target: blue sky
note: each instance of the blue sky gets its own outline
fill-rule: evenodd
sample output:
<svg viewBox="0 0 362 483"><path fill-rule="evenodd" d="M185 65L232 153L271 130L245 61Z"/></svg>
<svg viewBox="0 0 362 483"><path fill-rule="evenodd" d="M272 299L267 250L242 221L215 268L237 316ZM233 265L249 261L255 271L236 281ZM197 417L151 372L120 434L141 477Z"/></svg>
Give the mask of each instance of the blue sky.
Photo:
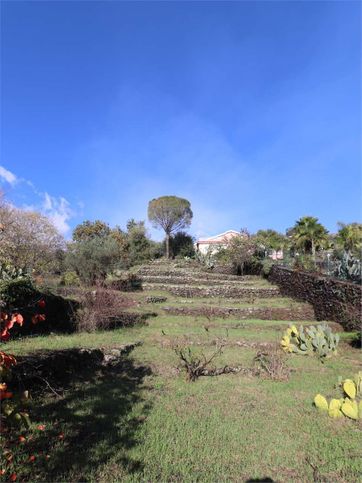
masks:
<svg viewBox="0 0 362 483"><path fill-rule="evenodd" d="M0 181L9 199L17 205L43 210L69 238L72 227L85 219L100 219L123 226L129 218L146 219L148 201L155 197L172 194L189 198L194 212L191 234L206 237L226 230L247 227L252 233L261 228L272 228L283 231L304 215L315 215L330 231L336 231L336 221L361 221L361 2L296 1L282 2L15 2L3 1L1 5L2 65L2 130ZM156 239L163 235L152 230Z"/></svg>

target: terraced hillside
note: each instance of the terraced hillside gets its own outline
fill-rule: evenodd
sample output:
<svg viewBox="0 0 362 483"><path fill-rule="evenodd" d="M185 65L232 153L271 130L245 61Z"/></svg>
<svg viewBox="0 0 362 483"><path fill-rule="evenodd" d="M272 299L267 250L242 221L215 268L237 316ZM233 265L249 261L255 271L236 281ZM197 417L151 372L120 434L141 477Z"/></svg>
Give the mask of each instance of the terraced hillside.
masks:
<svg viewBox="0 0 362 483"><path fill-rule="evenodd" d="M315 320L313 308L309 304L296 302L291 299L281 296L278 287L272 285L261 277L246 275L248 276L225 275L208 271L203 266L193 263L189 263L155 262L136 270L141 279L143 287L147 294L146 301L150 303L154 300L163 313L175 315L203 316L207 318L218 316L223 318L230 317L237 319L293 320ZM156 299L161 296L166 297L166 301Z"/></svg>
<svg viewBox="0 0 362 483"><path fill-rule="evenodd" d="M313 309L308 305L280 296L278 289L261 278L213 274L192 263L158 262L137 269L143 281L143 290L124 294L133 305L129 310L152 315L145 325L93 333L81 333L65 336L53 335L11 342L8 349L20 356L40 349L85 347L112 350L132 343L133 351L110 371L103 369L91 378L74 382L59 399L52 394L41 401L36 416L48 429L55 420L64 437L55 447L46 466L37 467L26 464L22 476L25 481L66 481L235 482L262 481L289 482L329 481L338 482L361 481L362 467L360 444L362 433L361 421L336 420L318 412L312 404L316 393L338 398L337 376L350 377L361 368L361 353L351 343L353 334L343 333L338 323L329 324L342 336L337 355L321 363L317 358L294 355L277 357L273 367L264 364L265 358L278 354L281 335L290 322L307 325L314 319ZM180 357L180 350L200 359L212 357L220 345L223 349L212 361L208 370L194 382L188 382ZM51 441L52 432L43 433Z"/></svg>

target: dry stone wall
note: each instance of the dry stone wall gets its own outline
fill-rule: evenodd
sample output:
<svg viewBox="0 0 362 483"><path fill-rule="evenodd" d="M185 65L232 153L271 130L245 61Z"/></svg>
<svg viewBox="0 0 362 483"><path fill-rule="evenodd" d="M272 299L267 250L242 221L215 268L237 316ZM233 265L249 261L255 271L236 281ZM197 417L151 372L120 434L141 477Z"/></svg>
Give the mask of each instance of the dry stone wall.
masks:
<svg viewBox="0 0 362 483"><path fill-rule="evenodd" d="M223 281L219 279L213 279L197 277L186 276L182 277L166 276L142 275L142 282L147 283L156 283L176 285L198 285L215 286L219 286L227 282L227 284L231 286L234 285L236 286L241 285L252 285L253 281L245 279L241 276L234 280L227 280Z"/></svg>
<svg viewBox="0 0 362 483"><path fill-rule="evenodd" d="M274 320L307 321L315 320L314 309L308 304L298 307L251 307L247 308L221 307L212 307L208 306L204 307L164 307L163 310L167 313L173 315L181 315L198 316L207 314L212 317L230 317L241 320L246 319Z"/></svg>
<svg viewBox="0 0 362 483"><path fill-rule="evenodd" d="M137 275L141 277L148 276L167 277L171 277L179 279L190 278L200 278L208 280L218 280L222 281L229 280L234 280L238 281L243 280L253 279L253 276L249 275L240 276L236 275L231 275L219 273L215 273L211 271L203 270L169 269L158 270L152 267L143 267L137 271Z"/></svg>
<svg viewBox="0 0 362 483"><path fill-rule="evenodd" d="M338 322L347 330L356 330L360 331L362 328L361 320L362 308L362 289L361 285L340 281L329 277L297 271L273 265L268 279L274 284L278 285L282 294L304 301L311 303L314 309L317 320L330 320Z"/></svg>
<svg viewBox="0 0 362 483"><path fill-rule="evenodd" d="M204 288L193 286L181 285L177 286L146 283L148 284L144 284L144 288L150 290L164 290L169 292L176 296L188 298L199 297L216 297L239 298L249 298L249 299L258 297L265 298L278 297L280 294L278 287L264 288L243 288L227 286L217 286L208 288Z"/></svg>

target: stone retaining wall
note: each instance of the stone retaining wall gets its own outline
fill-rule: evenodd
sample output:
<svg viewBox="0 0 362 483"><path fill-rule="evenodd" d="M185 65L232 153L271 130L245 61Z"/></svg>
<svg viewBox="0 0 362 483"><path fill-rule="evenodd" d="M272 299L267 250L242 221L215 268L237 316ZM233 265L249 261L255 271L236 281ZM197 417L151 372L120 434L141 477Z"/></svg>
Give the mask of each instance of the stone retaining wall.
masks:
<svg viewBox="0 0 362 483"><path fill-rule="evenodd" d="M361 285L341 281L328 277L289 269L273 265L268 279L273 283L279 286L280 292L284 295L290 296L299 300L307 301L313 305L317 320L332 320L338 322L347 330L356 330L360 331L362 328L361 320L362 308L362 289Z"/></svg>
<svg viewBox="0 0 362 483"><path fill-rule="evenodd" d="M234 266L233 265L225 264L220 264L216 263L212 269L212 272L215 273L226 275L236 275L236 270Z"/></svg>
<svg viewBox="0 0 362 483"><path fill-rule="evenodd" d="M219 280L223 281L228 280L235 280L237 281L251 279L254 277L252 276L246 275L242 277L237 275L227 275L219 273L215 273L211 271L197 271L176 270L158 270L154 268L143 268L137 271L137 275L142 277L146 276L150 276L171 277L179 279L190 277L197 277L208 280Z"/></svg>
<svg viewBox="0 0 362 483"><path fill-rule="evenodd" d="M263 307L237 308L201 306L202 307L164 307L163 309L167 314L174 315L206 316L207 315L211 317L231 317L239 320L248 319L273 320L308 321L316 320L313 308L308 304L298 307L292 307L288 308L284 307Z"/></svg>
<svg viewBox="0 0 362 483"><path fill-rule="evenodd" d="M146 283L173 284L171 285L197 285L218 286L222 285L235 286L239 286L252 285L253 282L249 280L244 280L241 276L238 280L233 280L213 279L203 278L202 273L200 277L183 276L185 277L164 276L144 275L141 276L142 281Z"/></svg>
<svg viewBox="0 0 362 483"><path fill-rule="evenodd" d="M245 298L249 299L258 297L265 298L277 297L281 294L277 287L273 288L244 288L225 286L206 288L201 288L194 286L176 286L157 284L145 284L143 288L150 290L164 290L174 295L187 298L200 297L215 297L238 298Z"/></svg>

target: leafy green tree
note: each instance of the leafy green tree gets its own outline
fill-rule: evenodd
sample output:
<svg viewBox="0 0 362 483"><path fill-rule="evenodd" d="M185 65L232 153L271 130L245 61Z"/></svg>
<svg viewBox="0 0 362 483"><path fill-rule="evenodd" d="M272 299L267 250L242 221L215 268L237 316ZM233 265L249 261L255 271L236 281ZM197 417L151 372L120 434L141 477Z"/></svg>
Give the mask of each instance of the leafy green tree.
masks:
<svg viewBox="0 0 362 483"><path fill-rule="evenodd" d="M126 226L128 232L129 232L134 228L140 227L144 227L144 221L140 221L138 222L133 218L132 218L128 220Z"/></svg>
<svg viewBox="0 0 362 483"><path fill-rule="evenodd" d="M148 217L154 227L164 229L166 236L166 257L170 259L170 235L178 231L191 225L193 215L190 203L188 200L174 196L163 196L158 198L157 198L150 201L148 207Z"/></svg>
<svg viewBox="0 0 362 483"><path fill-rule="evenodd" d="M272 229L268 229L264 230L260 230L255 234L254 239L257 244L264 250L280 250L284 248L287 244L287 238L282 234Z"/></svg>
<svg viewBox="0 0 362 483"><path fill-rule="evenodd" d="M188 257L194 257L195 255L194 243L194 239L188 234L186 232L180 231L170 238L170 250L173 256Z"/></svg>
<svg viewBox="0 0 362 483"><path fill-rule="evenodd" d="M104 280L108 274L112 273L117 268L119 263L119 247L115 239L109 236L96 236L69 245L66 257L66 265L69 270L75 271L81 280L86 283L91 285Z"/></svg>
<svg viewBox="0 0 362 483"><path fill-rule="evenodd" d="M338 222L339 230L335 239L338 246L344 250L355 254L361 256L362 242L362 224L358 223L354 223L346 224Z"/></svg>
<svg viewBox="0 0 362 483"><path fill-rule="evenodd" d="M297 248L302 249L306 253L310 253L315 261L316 250L323 248L328 241L328 232L324 226L318 221L318 218L309 216L305 216L298 220L290 232L294 243Z"/></svg>
<svg viewBox="0 0 362 483"><path fill-rule="evenodd" d="M115 226L111 231L109 236L116 241L119 251L119 264L120 268L128 268L130 265L130 261L129 252L130 250L129 237L128 233L124 231L118 226Z"/></svg>
<svg viewBox="0 0 362 483"><path fill-rule="evenodd" d="M122 230L119 226L111 228L105 222L98 220L92 222L86 221L77 226L73 234L74 243L69 247L69 253L67 258L68 268L75 271L83 281L90 283L103 278L115 268L128 268L136 264L142 263L150 259L156 254L158 247L148 238L144 221L137 221L132 219L127 222L127 231ZM79 260L75 259L79 256Z"/></svg>
<svg viewBox="0 0 362 483"><path fill-rule="evenodd" d="M127 226L129 253L130 264L133 265L145 262L151 258L151 242L147 235L144 221L140 221L138 222L133 219L128 221Z"/></svg>
<svg viewBox="0 0 362 483"><path fill-rule="evenodd" d="M76 226L74 230L72 235L73 241L77 242L84 241L92 239L96 237L104 237L108 236L111 232L111 230L108 224L100 220L91 221L87 220Z"/></svg>

